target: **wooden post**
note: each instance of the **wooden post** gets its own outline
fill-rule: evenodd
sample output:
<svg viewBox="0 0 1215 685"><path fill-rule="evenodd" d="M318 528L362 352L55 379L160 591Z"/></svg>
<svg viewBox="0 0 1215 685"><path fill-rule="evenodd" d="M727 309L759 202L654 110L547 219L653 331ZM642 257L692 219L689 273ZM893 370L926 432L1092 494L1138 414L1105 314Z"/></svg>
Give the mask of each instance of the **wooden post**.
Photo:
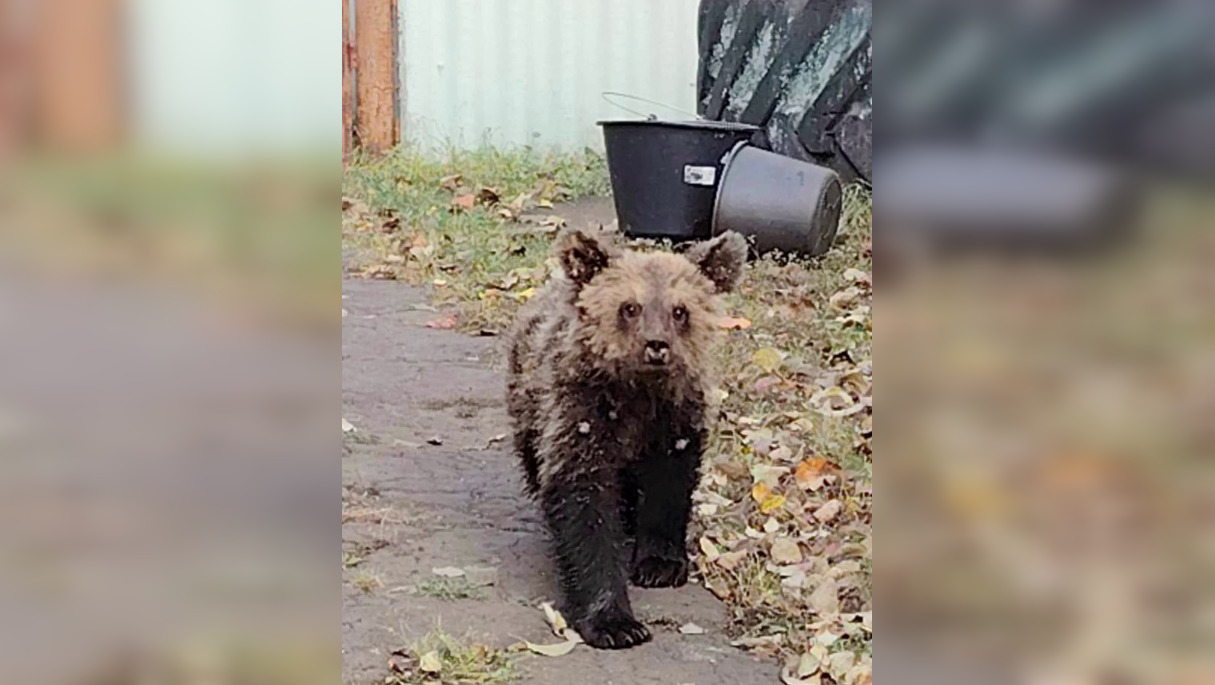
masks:
<svg viewBox="0 0 1215 685"><path fill-rule="evenodd" d="M398 59L397 0L355 0L355 20L357 75L357 129L360 146L373 154L382 154L399 144L400 119L398 93Z"/></svg>
<svg viewBox="0 0 1215 685"><path fill-rule="evenodd" d="M343 67L342 80L343 102L342 108L343 128L343 139L342 148L343 166L348 163L354 144L355 111L357 107L356 92L357 66L356 43L351 31L350 20L350 0L342 0L342 63Z"/></svg>

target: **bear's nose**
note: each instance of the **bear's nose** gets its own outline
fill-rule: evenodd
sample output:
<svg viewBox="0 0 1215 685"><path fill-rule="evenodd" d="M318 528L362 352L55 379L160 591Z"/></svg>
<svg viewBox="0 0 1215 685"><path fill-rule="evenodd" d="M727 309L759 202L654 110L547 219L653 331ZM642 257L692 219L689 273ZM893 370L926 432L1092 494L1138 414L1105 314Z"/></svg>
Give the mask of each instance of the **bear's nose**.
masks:
<svg viewBox="0 0 1215 685"><path fill-rule="evenodd" d="M645 359L646 363L654 365L664 365L669 362L670 352L669 346L665 341L651 340L646 343L645 354Z"/></svg>

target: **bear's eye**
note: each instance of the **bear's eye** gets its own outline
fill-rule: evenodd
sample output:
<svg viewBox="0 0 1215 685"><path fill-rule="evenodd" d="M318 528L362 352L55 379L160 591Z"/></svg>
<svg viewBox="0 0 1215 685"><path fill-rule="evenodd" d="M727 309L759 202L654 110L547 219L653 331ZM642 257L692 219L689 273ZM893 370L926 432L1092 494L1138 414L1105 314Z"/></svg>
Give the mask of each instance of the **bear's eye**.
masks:
<svg viewBox="0 0 1215 685"><path fill-rule="evenodd" d="M672 314L675 320L680 323L686 322L688 317L688 310L683 306L682 305L674 307Z"/></svg>
<svg viewBox="0 0 1215 685"><path fill-rule="evenodd" d="M640 305L632 302L626 302L621 307L621 313L625 316L631 318L636 317L640 312Z"/></svg>

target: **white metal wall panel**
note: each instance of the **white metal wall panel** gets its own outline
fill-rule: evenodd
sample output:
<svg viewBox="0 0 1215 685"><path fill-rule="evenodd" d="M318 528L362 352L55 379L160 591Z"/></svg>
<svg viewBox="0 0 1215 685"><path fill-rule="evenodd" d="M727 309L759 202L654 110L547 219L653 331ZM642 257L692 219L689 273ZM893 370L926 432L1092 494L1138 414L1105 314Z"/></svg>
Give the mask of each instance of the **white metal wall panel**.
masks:
<svg viewBox="0 0 1215 685"><path fill-rule="evenodd" d="M573 149L603 147L597 119L634 116L603 101L602 91L620 91L659 102L694 113L697 64L697 0L399 0L404 137L425 146L476 147L483 144ZM621 101L632 109L655 112L664 118L678 117L672 111Z"/></svg>
<svg viewBox="0 0 1215 685"><path fill-rule="evenodd" d="M330 0L128 0L133 132L141 145L181 152L217 154L236 152L335 150L340 146L342 72L336 46L340 40L340 6Z"/></svg>

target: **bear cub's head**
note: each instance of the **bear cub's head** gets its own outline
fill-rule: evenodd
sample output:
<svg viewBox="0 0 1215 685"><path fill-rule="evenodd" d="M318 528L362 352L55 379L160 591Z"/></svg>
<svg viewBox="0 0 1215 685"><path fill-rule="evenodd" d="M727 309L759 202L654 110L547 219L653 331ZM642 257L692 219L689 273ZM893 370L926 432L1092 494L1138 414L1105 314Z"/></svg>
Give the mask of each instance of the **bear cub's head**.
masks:
<svg viewBox="0 0 1215 685"><path fill-rule="evenodd" d="M572 290L578 316L579 337L599 362L616 371L646 373L695 373L704 368L716 331L717 295L737 288L747 256L747 244L740 234L729 232L697 244L681 254L624 250L607 237L576 230L566 230L559 236L554 250Z"/></svg>

